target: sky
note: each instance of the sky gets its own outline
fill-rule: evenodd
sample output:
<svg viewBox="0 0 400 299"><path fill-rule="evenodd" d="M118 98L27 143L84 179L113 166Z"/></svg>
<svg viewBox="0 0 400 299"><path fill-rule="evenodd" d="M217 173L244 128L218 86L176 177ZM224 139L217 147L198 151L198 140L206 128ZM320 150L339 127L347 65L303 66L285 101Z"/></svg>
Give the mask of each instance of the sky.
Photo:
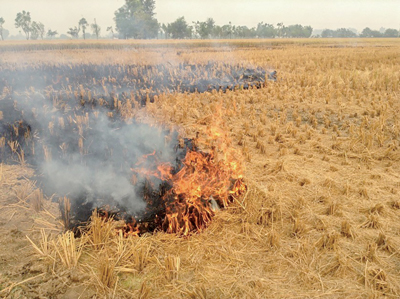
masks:
<svg viewBox="0 0 400 299"><path fill-rule="evenodd" d="M310 25L315 29L321 29L354 28L361 32L363 28L368 27L378 30L382 27L400 29L400 0L250 0L156 0L156 17L160 23L170 23L182 16L190 23L197 20L203 21L210 17L214 18L217 25L222 25L230 22L234 25L245 25L249 27L255 26L260 22L275 24L282 22L286 25L297 24ZM89 23L93 23L95 18L97 22L102 28L102 33L105 33L108 26L114 26L114 12L125 3L125 0L0 0L0 17L4 18L6 22L3 26L13 35L18 34L19 29L15 29L14 22L17 13L23 10L29 11L33 21L41 21L47 29L57 30L59 34L66 33L69 27L77 26L80 18L85 17Z"/></svg>

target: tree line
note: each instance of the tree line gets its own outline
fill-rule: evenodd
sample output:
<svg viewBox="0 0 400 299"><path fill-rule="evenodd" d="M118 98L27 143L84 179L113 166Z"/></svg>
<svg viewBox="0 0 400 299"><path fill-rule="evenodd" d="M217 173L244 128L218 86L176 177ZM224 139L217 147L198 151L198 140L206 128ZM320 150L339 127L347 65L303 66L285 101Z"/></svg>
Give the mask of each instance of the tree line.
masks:
<svg viewBox="0 0 400 299"><path fill-rule="evenodd" d="M356 34L356 33L348 29L342 28L336 30L326 29L322 31L321 36L321 37L326 38L346 38L361 37L370 38L391 37L399 37L399 31L395 29L389 28L382 32L377 30L372 30L368 27L367 27L363 29L363 30L360 34Z"/></svg>
<svg viewBox="0 0 400 299"><path fill-rule="evenodd" d="M123 39L153 39L157 38L188 39L192 38L209 39L246 38L298 38L321 37L325 38L336 37L340 38L363 37L399 37L399 31L395 29L387 29L383 32L372 30L368 27L363 30L360 35L349 29L341 28L335 30L327 29L323 30L320 35L313 35L313 28L310 26L305 26L298 24L285 26L283 23L272 24L261 22L254 27L234 25L230 22L224 25L216 25L213 18L209 18L204 21L200 21L189 23L186 21L184 16L180 17L173 22L161 25L155 17L155 0L125 0L125 4L114 12L114 26L108 26L106 30L108 33L109 37ZM15 27L20 28L25 35L26 39L53 38L59 33L50 29L46 33L44 24L32 20L29 12L23 11L18 13L15 19ZM70 27L66 34L61 34L59 38L99 38L101 33L101 28L97 23L95 18L93 23L89 24L85 18L81 18L77 24ZM8 36L9 32L3 28L5 20L0 16L0 36L3 41ZM87 32L87 28L91 30L91 34Z"/></svg>
<svg viewBox="0 0 400 299"><path fill-rule="evenodd" d="M40 37L42 40L46 37L51 39L58 35L58 31L49 29L46 33L44 24L40 22L32 21L30 13L31 12L23 11L18 13L17 13L14 24L16 28L18 28L24 33L27 40L36 40ZM78 38L81 30L83 34L83 38L86 39L86 29L89 25L89 24L85 18L83 18L78 21L78 26L71 27L67 33L72 38ZM8 37L9 33L3 26L5 22L4 18L0 16L0 38L3 40ZM97 39L100 37L101 27L96 23L95 19L93 24L90 24L93 34Z"/></svg>
<svg viewBox="0 0 400 299"><path fill-rule="evenodd" d="M230 23L222 26L216 25L214 20L210 18L203 22L199 21L195 22L191 25L187 23L184 17L180 17L174 22L167 24L162 24L160 35L164 38L182 39L187 38L195 38L206 39L213 38L217 39L238 38L256 38L295 37L302 37L307 38L312 35L313 28L310 26L303 26L298 24L294 25L284 26L283 23L278 23L276 28L273 24L270 24L261 22L255 27L239 26L233 25Z"/></svg>

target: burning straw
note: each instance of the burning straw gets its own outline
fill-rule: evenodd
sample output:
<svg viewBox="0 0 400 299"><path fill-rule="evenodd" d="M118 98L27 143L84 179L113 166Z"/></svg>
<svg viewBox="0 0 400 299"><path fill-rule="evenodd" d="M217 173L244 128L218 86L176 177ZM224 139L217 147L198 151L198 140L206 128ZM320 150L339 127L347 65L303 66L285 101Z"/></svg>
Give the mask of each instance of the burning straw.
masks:
<svg viewBox="0 0 400 299"><path fill-rule="evenodd" d="M151 103L149 94L126 93L132 88L131 81L121 80L123 93L117 94L114 80L107 81L102 76L111 71L116 77L121 76L117 68L103 66L88 84L81 85L79 80L89 80L86 76L80 77L72 76L74 72L80 74L82 69L59 68L57 72L72 74L69 88L58 91L60 84L48 81L40 73L36 81L23 81L25 74L16 70L12 71L18 82L31 85L29 91L22 94L19 90L8 94L1 103L0 109L9 112L0 124L0 132L10 148L0 150L1 160L27 162L35 167L38 181L46 194L55 194L59 196L62 220L66 228L80 234L79 227L86 226L94 210L107 219L123 220L125 224L122 229L123 235L139 235L157 230L184 235L205 229L218 208L225 207L245 190L240 156L231 149L229 139L220 122L221 116L219 112L209 116L210 120L205 130L199 133L192 139L180 137L177 131L140 123L136 116L140 107ZM217 90L225 91L238 85L244 88L261 87L265 80L266 73L260 69L253 70L234 67L235 75L230 75L231 66L208 64L204 66L181 66L178 72L183 79L177 86L169 84L167 80L177 81L172 73L162 80L152 68L132 67L133 72L128 72L130 77L136 77L138 72L148 76L149 80L139 81L134 87L144 92L144 87L139 84L153 82L150 78L161 80L160 88L165 84L163 91L173 89L194 92L203 85L202 91ZM226 73L223 80L209 76L213 68ZM41 90L48 84L52 85L51 89ZM193 79L198 72L199 82ZM207 75L208 80L199 80ZM92 85L92 90L83 88ZM0 84L8 84L3 79ZM146 101L141 100L145 95Z"/></svg>
<svg viewBox="0 0 400 299"><path fill-rule="evenodd" d="M159 230L185 236L191 233L200 231L208 226L217 209L226 207L246 190L246 186L243 181L243 168L240 154L229 147L229 138L222 128L215 127L210 127L202 134L198 133L195 139L184 139L176 137L174 144L174 163L162 161L161 153L155 149L152 153L143 155L131 168L131 177L130 181L135 190L140 190L147 208L141 213L133 214L116 203L98 207L98 213L105 219L125 220L125 224L118 228L124 236L133 235L140 235L144 233ZM71 207L69 203L64 200L61 206L65 221L71 217L65 214L69 210L73 218L79 217L77 210L82 209L82 206ZM84 221L76 221L71 229L76 229L78 224L82 225ZM209 148L209 151L200 150L200 147Z"/></svg>

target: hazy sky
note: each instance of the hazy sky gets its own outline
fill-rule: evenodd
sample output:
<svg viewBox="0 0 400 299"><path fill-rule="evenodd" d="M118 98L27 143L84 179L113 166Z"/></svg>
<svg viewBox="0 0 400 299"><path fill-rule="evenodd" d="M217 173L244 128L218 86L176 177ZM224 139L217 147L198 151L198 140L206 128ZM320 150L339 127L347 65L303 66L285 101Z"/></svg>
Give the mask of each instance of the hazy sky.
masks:
<svg viewBox="0 0 400 299"><path fill-rule="evenodd" d="M261 21L274 24L282 22L286 25L295 24L310 25L316 29L348 27L355 28L360 31L367 26L373 29L378 29L382 27L400 29L400 0L252 0L156 0L156 17L160 23L168 23L183 15L189 23L199 20L204 20L208 17L213 17L218 25L226 24L230 21L235 25L246 25L250 27L255 26ZM4 18L6 22L3 26L13 34L17 34L18 30L14 27L14 20L17 13L23 10L29 11L33 20L43 22L47 29L57 30L59 34L66 33L69 27L76 26L80 18L85 17L91 24L95 17L104 34L107 26L114 25L114 11L124 4L126 0L0 0L0 17Z"/></svg>

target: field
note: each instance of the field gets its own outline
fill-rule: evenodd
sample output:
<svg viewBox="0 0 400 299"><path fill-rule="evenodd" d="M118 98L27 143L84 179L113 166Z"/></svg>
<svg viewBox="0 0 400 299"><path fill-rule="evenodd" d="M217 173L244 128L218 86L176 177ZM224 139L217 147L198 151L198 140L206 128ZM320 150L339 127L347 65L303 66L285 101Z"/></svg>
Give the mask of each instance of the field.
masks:
<svg viewBox="0 0 400 299"><path fill-rule="evenodd" d="M226 71L224 64L236 64L277 71L277 82L268 80L259 88L196 92L158 91L154 99L127 105L115 104L111 90L110 97L122 120L167 127L186 138L195 138L198 133L217 127L222 140L213 140L220 151L236 151L234 157L243 167L243 177L248 189L215 215L205 228L185 236L159 231L126 237L116 232L117 223L94 215L87 231L80 238L65 230L56 196L39 188L34 165L19 151L0 139L0 155L11 151L13 160L0 163L0 297L11 298L320 298L398 298L400 294L400 117L400 41L395 39L291 40L196 42L155 41L139 45L135 42L40 43L0 43L0 66L1 70L53 67L77 68L81 65L168 64L170 69L179 64L204 65L211 61ZM60 110L59 94L42 85L13 95L27 99L45 96L54 100L47 111ZM81 122L83 132L74 127L76 148L85 156L86 138L80 139L90 127L85 121L85 114L74 112L75 124ZM88 98L88 86L81 86L71 78L70 98ZM14 92L4 87L0 99L3 103ZM63 95L68 94L68 83L62 84ZM1 111L0 120L8 118L7 111ZM107 78L113 85L123 85L112 78ZM65 80L61 74L52 84ZM45 146L40 154L48 160ZM54 125L48 125L49 136ZM57 118L48 122L61 123Z"/></svg>

